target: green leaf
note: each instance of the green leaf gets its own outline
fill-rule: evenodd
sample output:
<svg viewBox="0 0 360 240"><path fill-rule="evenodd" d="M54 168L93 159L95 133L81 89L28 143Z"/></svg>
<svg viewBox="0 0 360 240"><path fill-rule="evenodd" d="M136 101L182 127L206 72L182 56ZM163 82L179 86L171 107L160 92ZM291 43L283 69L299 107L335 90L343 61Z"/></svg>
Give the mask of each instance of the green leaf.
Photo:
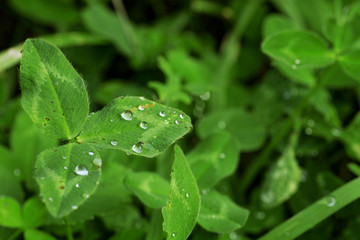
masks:
<svg viewBox="0 0 360 240"><path fill-rule="evenodd" d="M313 68L322 67L331 64L335 59L335 55L329 50L325 41L319 36L314 33L300 30L290 30L277 33L270 36L265 39L262 44L262 51L275 60L287 65L292 68Z"/></svg>
<svg viewBox="0 0 360 240"><path fill-rule="evenodd" d="M244 226L246 222L249 215L249 211L235 204L230 198L215 191L211 191L201 196L201 205L199 217L198 222L202 227L208 231L225 234L236 230Z"/></svg>
<svg viewBox="0 0 360 240"><path fill-rule="evenodd" d="M55 139L50 138L41 134L35 126L29 117L24 111L20 111L17 115L14 123L12 127L10 142L12 150L17 161L15 161L18 165L19 170L21 170L21 176L25 181L28 188L33 190L37 189L37 187L33 177L33 171L35 164L36 157L44 150L56 145Z"/></svg>
<svg viewBox="0 0 360 240"><path fill-rule="evenodd" d="M163 208L163 215L164 219L163 228L168 235L166 239L183 240L187 239L195 225L199 214L200 204L200 198L198 188L194 177L187 162L187 160L179 146L175 146L175 158L171 175L170 190L170 198L166 207Z"/></svg>
<svg viewBox="0 0 360 240"><path fill-rule="evenodd" d="M347 155L356 160L360 161L360 136L359 132L360 124L360 113L358 112L351 122L342 133L340 136L340 138L346 147Z"/></svg>
<svg viewBox="0 0 360 240"><path fill-rule="evenodd" d="M77 10L66 1L56 0L49 1L45 0L30 0L32 1L24 0L11 0L10 3L13 8L18 12L34 21L54 25L67 24L71 24L75 22L78 18L78 14Z"/></svg>
<svg viewBox="0 0 360 240"><path fill-rule="evenodd" d="M101 110L90 116L86 122L79 137L77 137L78 142L87 142L97 148L117 149L129 153L149 157L153 157L159 154L176 141L192 129L190 117L185 114L180 110L168 107L146 99L142 97L121 97L114 100Z"/></svg>
<svg viewBox="0 0 360 240"><path fill-rule="evenodd" d="M134 42L134 36L131 34L129 34L131 27L127 20L121 15L117 15L113 12L103 6L99 4L90 4L82 13L83 21L86 27L91 31L113 42L118 49L118 50L126 55L130 55L132 53L132 49Z"/></svg>
<svg viewBox="0 0 360 240"><path fill-rule="evenodd" d="M99 182L101 170L101 160L99 154L91 145L72 143L44 151L39 156L36 162L36 166L35 177L40 187L40 190L47 208L52 215L56 217L62 217L77 209L79 205L83 203L91 194L93 194Z"/></svg>
<svg viewBox="0 0 360 240"><path fill-rule="evenodd" d="M198 121L196 129L199 136L203 139L215 133L225 130L229 131L238 141L240 145L241 151L249 151L254 150L261 146L265 140L266 132L265 126L261 124L260 120L256 118L253 114L247 112L240 108L223 110L211 113Z"/></svg>
<svg viewBox="0 0 360 240"><path fill-rule="evenodd" d="M25 42L23 49L23 53L20 70L20 82L22 93L22 104L25 111L30 116L34 123L48 135L58 139L72 139L79 133L87 117L89 106L87 94L83 80L80 76L74 69L59 49L42 40L38 40L30 39Z"/></svg>
<svg viewBox="0 0 360 240"><path fill-rule="evenodd" d="M360 57L360 50L355 50L357 51L354 51L344 55L341 55L338 59L339 62L342 68L347 75L353 78L358 81L360 81L360 65L359 61Z"/></svg>
<svg viewBox="0 0 360 240"><path fill-rule="evenodd" d="M357 178L343 185L328 195L320 199L309 206L278 226L267 233L258 240L272 240L276 239L289 240L295 239L302 234L312 228L317 224L341 209L345 206L356 200L360 198L360 191L357 190L360 188L360 178Z"/></svg>
<svg viewBox="0 0 360 240"><path fill-rule="evenodd" d="M213 186L225 177L230 176L236 169L239 159L240 148L239 147L236 139L233 138L230 133L222 131L222 132L215 133L202 141L188 154L187 153L187 158L192 171L197 181L197 183L200 189L204 188L208 188Z"/></svg>
<svg viewBox="0 0 360 240"><path fill-rule="evenodd" d="M149 82L149 87L150 87L156 90L159 96L160 101L164 102L173 103L182 102L185 104L191 104L191 97L187 93L183 91L180 76L174 72L169 63L165 58L159 57L158 62L160 68L166 76L166 84L159 82Z"/></svg>
<svg viewBox="0 0 360 240"><path fill-rule="evenodd" d="M32 197L25 202L23 209L24 227L27 228L36 228L44 224L45 223L45 219L47 212L45 207L38 197Z"/></svg>
<svg viewBox="0 0 360 240"><path fill-rule="evenodd" d="M18 228L22 227L23 223L21 212L20 204L14 199L10 197L0 196L0 225L11 228Z"/></svg>
<svg viewBox="0 0 360 240"><path fill-rule="evenodd" d="M266 175L262 189L261 195L261 199L265 207L272 208L279 205L290 198L297 190L301 179L301 170L295 158L295 153L293 147L288 147L276 162L271 166Z"/></svg>
<svg viewBox="0 0 360 240"><path fill-rule="evenodd" d="M56 240L56 238L52 236L45 232L37 230L29 229L27 229L24 234L25 238L25 240Z"/></svg>
<svg viewBox="0 0 360 240"><path fill-rule="evenodd" d="M100 183L97 188L93 195L81 205L79 207L76 211L72 212L68 217L71 224L82 222L92 219L96 216L109 214L119 209L123 209L125 204L131 202L131 194L126 188L123 183L125 177L128 170L117 162L113 161L107 156L102 152L102 156L106 161L103 166L101 170L101 176Z"/></svg>
<svg viewBox="0 0 360 240"><path fill-rule="evenodd" d="M283 15L277 14L271 14L266 17L264 21L263 28L263 35L265 38L273 34L286 30L299 29L295 22L294 22L289 18Z"/></svg>
<svg viewBox="0 0 360 240"><path fill-rule="evenodd" d="M124 182L127 187L146 205L153 208L159 208L164 207L168 198L170 189L169 188L169 183L164 179L155 173L147 172L141 172L135 173L130 171L126 176Z"/></svg>

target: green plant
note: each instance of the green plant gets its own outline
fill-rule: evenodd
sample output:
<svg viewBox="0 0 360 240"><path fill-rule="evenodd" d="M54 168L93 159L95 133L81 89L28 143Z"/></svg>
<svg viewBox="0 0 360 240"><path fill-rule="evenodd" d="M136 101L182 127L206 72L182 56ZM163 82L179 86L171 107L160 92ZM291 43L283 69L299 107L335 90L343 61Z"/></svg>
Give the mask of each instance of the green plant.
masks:
<svg viewBox="0 0 360 240"><path fill-rule="evenodd" d="M170 3L160 0L143 1L99 0L10 0L0 3L1 36L12 36L0 39L0 47L6 48L0 55L0 239L84 239L137 240L188 239L192 240L281 239L358 239L360 218L359 209L359 112L360 86L359 45L360 2L356 0L282 0L174 1ZM20 82L15 66L20 61Z"/></svg>

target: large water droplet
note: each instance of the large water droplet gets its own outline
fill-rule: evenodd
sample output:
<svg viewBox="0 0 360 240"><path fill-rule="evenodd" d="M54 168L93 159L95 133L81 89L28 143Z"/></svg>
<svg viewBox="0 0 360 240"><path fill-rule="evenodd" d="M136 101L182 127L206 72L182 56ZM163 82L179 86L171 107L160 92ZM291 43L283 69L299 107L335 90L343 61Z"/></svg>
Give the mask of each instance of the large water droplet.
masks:
<svg viewBox="0 0 360 240"><path fill-rule="evenodd" d="M158 114L162 117L165 117L166 115L164 111L162 111Z"/></svg>
<svg viewBox="0 0 360 240"><path fill-rule="evenodd" d="M142 151L142 143L138 142L140 143L138 143L134 145L133 144L132 150L137 153L141 153Z"/></svg>
<svg viewBox="0 0 360 240"><path fill-rule="evenodd" d="M144 121L145 122L141 122L140 125L140 127L143 129L147 129L148 127L148 123Z"/></svg>
<svg viewBox="0 0 360 240"><path fill-rule="evenodd" d="M88 169L83 165L77 165L75 169L75 173L78 175L84 176L88 175Z"/></svg>
<svg viewBox="0 0 360 240"><path fill-rule="evenodd" d="M140 105L139 104L138 109L141 111L145 110L145 106L144 105Z"/></svg>
<svg viewBox="0 0 360 240"><path fill-rule="evenodd" d="M98 158L96 158L93 160L93 164L99 167L103 166L102 165L102 160Z"/></svg>
<svg viewBox="0 0 360 240"><path fill-rule="evenodd" d="M131 111L129 110L127 110L121 113L122 118L128 121L132 120L133 116Z"/></svg>
<svg viewBox="0 0 360 240"><path fill-rule="evenodd" d="M91 151L87 153L91 156L95 155L94 154L94 152L91 152Z"/></svg>
<svg viewBox="0 0 360 240"><path fill-rule="evenodd" d="M111 140L111 145L116 146L117 145L117 141L113 140L112 142Z"/></svg>
<svg viewBox="0 0 360 240"><path fill-rule="evenodd" d="M184 115L182 114L179 115L181 119L184 119Z"/></svg>
<svg viewBox="0 0 360 240"><path fill-rule="evenodd" d="M173 122L177 125L179 125L179 121L177 120L176 120Z"/></svg>

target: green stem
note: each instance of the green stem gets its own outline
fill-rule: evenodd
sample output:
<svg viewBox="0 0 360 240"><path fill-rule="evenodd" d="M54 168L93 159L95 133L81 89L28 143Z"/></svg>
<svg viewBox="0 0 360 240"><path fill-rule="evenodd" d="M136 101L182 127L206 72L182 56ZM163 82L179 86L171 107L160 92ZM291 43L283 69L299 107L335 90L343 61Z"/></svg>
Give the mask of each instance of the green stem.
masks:
<svg viewBox="0 0 360 240"><path fill-rule="evenodd" d="M219 60L220 65L217 72L215 73L214 84L218 90L213 94L211 105L212 109L218 109L226 106L227 102L227 94L226 90L229 84L230 79L229 76L231 70L234 65L235 64L240 52L240 47L239 42L242 36L252 19L256 12L256 11L264 0L248 0L243 10L237 19L235 26L229 37L222 45L222 53Z"/></svg>
<svg viewBox="0 0 360 240"><path fill-rule="evenodd" d="M65 217L65 219L67 227L67 240L74 240L72 233L72 231L70 223L68 217Z"/></svg>
<svg viewBox="0 0 360 240"><path fill-rule="evenodd" d="M274 239L289 240L294 239L313 227L320 222L331 215L360 197L360 178L357 178L343 185L334 191L329 195L317 201L294 216L269 232L260 238L259 240L276 240Z"/></svg>
<svg viewBox="0 0 360 240"><path fill-rule="evenodd" d="M311 89L307 95L297 107L288 119L284 123L282 128L278 132L278 134L273 137L270 142L266 147L261 153L252 163L246 170L244 177L241 181L240 187L240 191L243 195L258 173L265 165L267 163L269 156L273 150L280 142L291 130L294 124L294 122L301 114L307 105L309 101L322 86L324 84L320 81L315 87Z"/></svg>
<svg viewBox="0 0 360 240"><path fill-rule="evenodd" d="M19 229L13 233L8 239L9 240L13 240L17 238L23 231L22 229Z"/></svg>

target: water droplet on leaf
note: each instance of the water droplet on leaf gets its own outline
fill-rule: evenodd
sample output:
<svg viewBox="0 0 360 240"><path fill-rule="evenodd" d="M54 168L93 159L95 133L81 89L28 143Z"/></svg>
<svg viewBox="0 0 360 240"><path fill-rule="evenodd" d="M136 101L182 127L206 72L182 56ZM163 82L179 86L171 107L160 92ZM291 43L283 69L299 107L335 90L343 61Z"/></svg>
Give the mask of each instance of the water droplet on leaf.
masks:
<svg viewBox="0 0 360 240"><path fill-rule="evenodd" d="M72 208L74 210L76 210L78 207L79 206L73 205Z"/></svg>
<svg viewBox="0 0 360 240"><path fill-rule="evenodd" d="M54 198L50 197L47 199L51 202L54 200L52 199Z"/></svg>
<svg viewBox="0 0 360 240"><path fill-rule="evenodd" d="M173 122L177 125L179 125L179 121L177 120L176 120Z"/></svg>
<svg viewBox="0 0 360 240"><path fill-rule="evenodd" d="M226 127L226 123L224 121L220 121L219 123L218 121L218 128L221 129L225 129Z"/></svg>
<svg viewBox="0 0 360 240"><path fill-rule="evenodd" d="M114 122L114 119L110 119L110 122Z"/></svg>
<svg viewBox="0 0 360 240"><path fill-rule="evenodd" d="M225 153L222 153L218 156L222 159L224 159L226 157Z"/></svg>
<svg viewBox="0 0 360 240"><path fill-rule="evenodd" d="M75 173L78 175L84 176L88 175L88 169L83 165L77 165L75 169Z"/></svg>
<svg viewBox="0 0 360 240"><path fill-rule="evenodd" d="M134 145L133 144L132 150L137 153L141 153L142 151L142 143L138 142L140 143L138 143Z"/></svg>
<svg viewBox="0 0 360 240"><path fill-rule="evenodd" d="M188 193L187 192L185 196L188 198L189 198L190 194Z"/></svg>
<svg viewBox="0 0 360 240"><path fill-rule="evenodd" d="M93 160L93 164L99 167L103 166L102 165L102 160L98 158L96 158Z"/></svg>
<svg viewBox="0 0 360 240"><path fill-rule="evenodd" d="M144 121L145 122L141 122L140 125L140 127L143 129L147 129L148 127L148 123Z"/></svg>
<svg viewBox="0 0 360 240"><path fill-rule="evenodd" d="M301 63L300 59L295 59L295 64L300 64Z"/></svg>
<svg viewBox="0 0 360 240"><path fill-rule="evenodd" d="M138 109L141 111L145 110L145 106L144 105L140 105L139 104Z"/></svg>
<svg viewBox="0 0 360 240"><path fill-rule="evenodd" d="M87 153L91 156L95 155L94 154L94 152L91 152L91 151Z"/></svg>
<svg viewBox="0 0 360 240"><path fill-rule="evenodd" d="M164 111L162 111L158 114L162 117L165 117L166 115Z"/></svg>
<svg viewBox="0 0 360 240"><path fill-rule="evenodd" d="M66 159L66 156L63 156L62 159Z"/></svg>
<svg viewBox="0 0 360 240"><path fill-rule="evenodd" d="M184 119L184 115L182 114L179 115L181 119Z"/></svg>
<svg viewBox="0 0 360 240"><path fill-rule="evenodd" d="M79 184L74 185L77 187L75 188L79 188Z"/></svg>
<svg viewBox="0 0 360 240"><path fill-rule="evenodd" d="M112 142L111 140L111 145L116 146L117 145L117 141L113 140Z"/></svg>
<svg viewBox="0 0 360 240"><path fill-rule="evenodd" d="M18 177L21 176L21 170L17 168L16 167L13 171L13 174Z"/></svg>
<svg viewBox="0 0 360 240"><path fill-rule="evenodd" d="M121 116L122 118L128 121L131 121L133 117L132 112L129 110L127 110L123 112L122 111Z"/></svg>

